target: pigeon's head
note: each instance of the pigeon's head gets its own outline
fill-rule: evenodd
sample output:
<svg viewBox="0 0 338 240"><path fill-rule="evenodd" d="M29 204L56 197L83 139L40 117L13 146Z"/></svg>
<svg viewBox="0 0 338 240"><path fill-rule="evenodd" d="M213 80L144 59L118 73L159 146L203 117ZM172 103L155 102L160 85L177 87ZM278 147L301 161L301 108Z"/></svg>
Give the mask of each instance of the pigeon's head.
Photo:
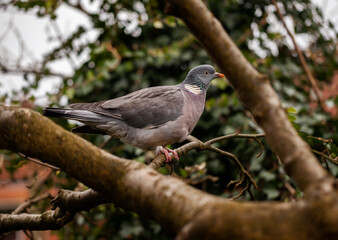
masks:
<svg viewBox="0 0 338 240"><path fill-rule="evenodd" d="M200 65L190 70L183 84L187 84L189 85L196 86L203 92L207 90L209 86L211 81L216 78L224 77L224 75L220 73L216 72L216 71L213 66L209 65Z"/></svg>

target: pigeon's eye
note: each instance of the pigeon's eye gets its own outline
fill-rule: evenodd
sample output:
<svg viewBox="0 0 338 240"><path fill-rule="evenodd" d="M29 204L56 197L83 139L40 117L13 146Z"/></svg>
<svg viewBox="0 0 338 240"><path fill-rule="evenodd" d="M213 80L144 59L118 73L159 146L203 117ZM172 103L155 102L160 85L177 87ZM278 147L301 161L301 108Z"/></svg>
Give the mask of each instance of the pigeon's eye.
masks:
<svg viewBox="0 0 338 240"><path fill-rule="evenodd" d="M207 75L208 73L206 70L205 74Z"/></svg>

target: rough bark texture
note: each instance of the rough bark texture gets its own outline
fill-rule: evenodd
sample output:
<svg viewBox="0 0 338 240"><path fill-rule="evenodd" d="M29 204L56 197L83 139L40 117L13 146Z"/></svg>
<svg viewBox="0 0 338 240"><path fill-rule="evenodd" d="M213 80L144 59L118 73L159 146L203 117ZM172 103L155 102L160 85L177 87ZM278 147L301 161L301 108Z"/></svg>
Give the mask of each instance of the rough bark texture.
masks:
<svg viewBox="0 0 338 240"><path fill-rule="evenodd" d="M51 211L47 211L43 214L29 214L25 213L19 214L0 214L0 234L7 232L21 230L29 228L33 230L37 229L42 230L53 230L60 229L60 227L56 221L58 212Z"/></svg>
<svg viewBox="0 0 338 240"><path fill-rule="evenodd" d="M53 205L52 210L49 210L41 214L31 214L21 213L27 207L31 204L28 202L35 202L39 201L39 198L47 198L44 195L28 201L22 204L11 214L0 214L0 234L12 231L23 230L21 229L36 230L40 230L59 229L74 219L74 215L78 212L91 210L90 209L102 204L112 202L109 197L102 194L91 189L81 192L60 189L56 197L51 202Z"/></svg>

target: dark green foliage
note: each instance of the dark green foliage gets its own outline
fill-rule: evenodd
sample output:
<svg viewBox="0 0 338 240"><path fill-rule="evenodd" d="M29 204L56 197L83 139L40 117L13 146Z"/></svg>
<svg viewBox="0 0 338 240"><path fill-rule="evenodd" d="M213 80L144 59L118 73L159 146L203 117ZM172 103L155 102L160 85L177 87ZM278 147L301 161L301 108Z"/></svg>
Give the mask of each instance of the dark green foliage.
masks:
<svg viewBox="0 0 338 240"><path fill-rule="evenodd" d="M84 213L77 215L74 221L60 231L63 236L68 239L81 239L85 240L98 239L112 239L116 240L121 239L136 239L140 240L153 239L165 240L170 238L163 233L159 225L149 220L140 218L137 214L130 212L125 212L123 209L115 208L113 204L110 205L101 206L92 210L90 214Z"/></svg>

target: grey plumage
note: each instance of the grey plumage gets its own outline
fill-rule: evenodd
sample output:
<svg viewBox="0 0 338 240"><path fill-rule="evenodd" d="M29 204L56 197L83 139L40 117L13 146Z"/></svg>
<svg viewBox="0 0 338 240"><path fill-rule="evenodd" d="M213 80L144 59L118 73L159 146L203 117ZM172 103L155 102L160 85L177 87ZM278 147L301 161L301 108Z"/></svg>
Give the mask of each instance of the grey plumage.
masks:
<svg viewBox="0 0 338 240"><path fill-rule="evenodd" d="M133 92L124 96L110 100L91 103L76 103L70 105L71 109L46 108L44 111L44 115L52 117L57 117L78 120L86 125L74 129L73 132L98 133L105 133L119 139L123 142L142 149L149 149L153 150L159 146L158 150L165 153L168 162L169 155L166 146L178 142L182 142L191 132L197 123L204 109L205 104L206 92L212 79L219 77L223 77L223 74L217 73L213 67L209 65L201 65L192 69L188 74L186 78L181 84L170 86L161 86L148 88ZM173 154L177 157L177 153Z"/></svg>

